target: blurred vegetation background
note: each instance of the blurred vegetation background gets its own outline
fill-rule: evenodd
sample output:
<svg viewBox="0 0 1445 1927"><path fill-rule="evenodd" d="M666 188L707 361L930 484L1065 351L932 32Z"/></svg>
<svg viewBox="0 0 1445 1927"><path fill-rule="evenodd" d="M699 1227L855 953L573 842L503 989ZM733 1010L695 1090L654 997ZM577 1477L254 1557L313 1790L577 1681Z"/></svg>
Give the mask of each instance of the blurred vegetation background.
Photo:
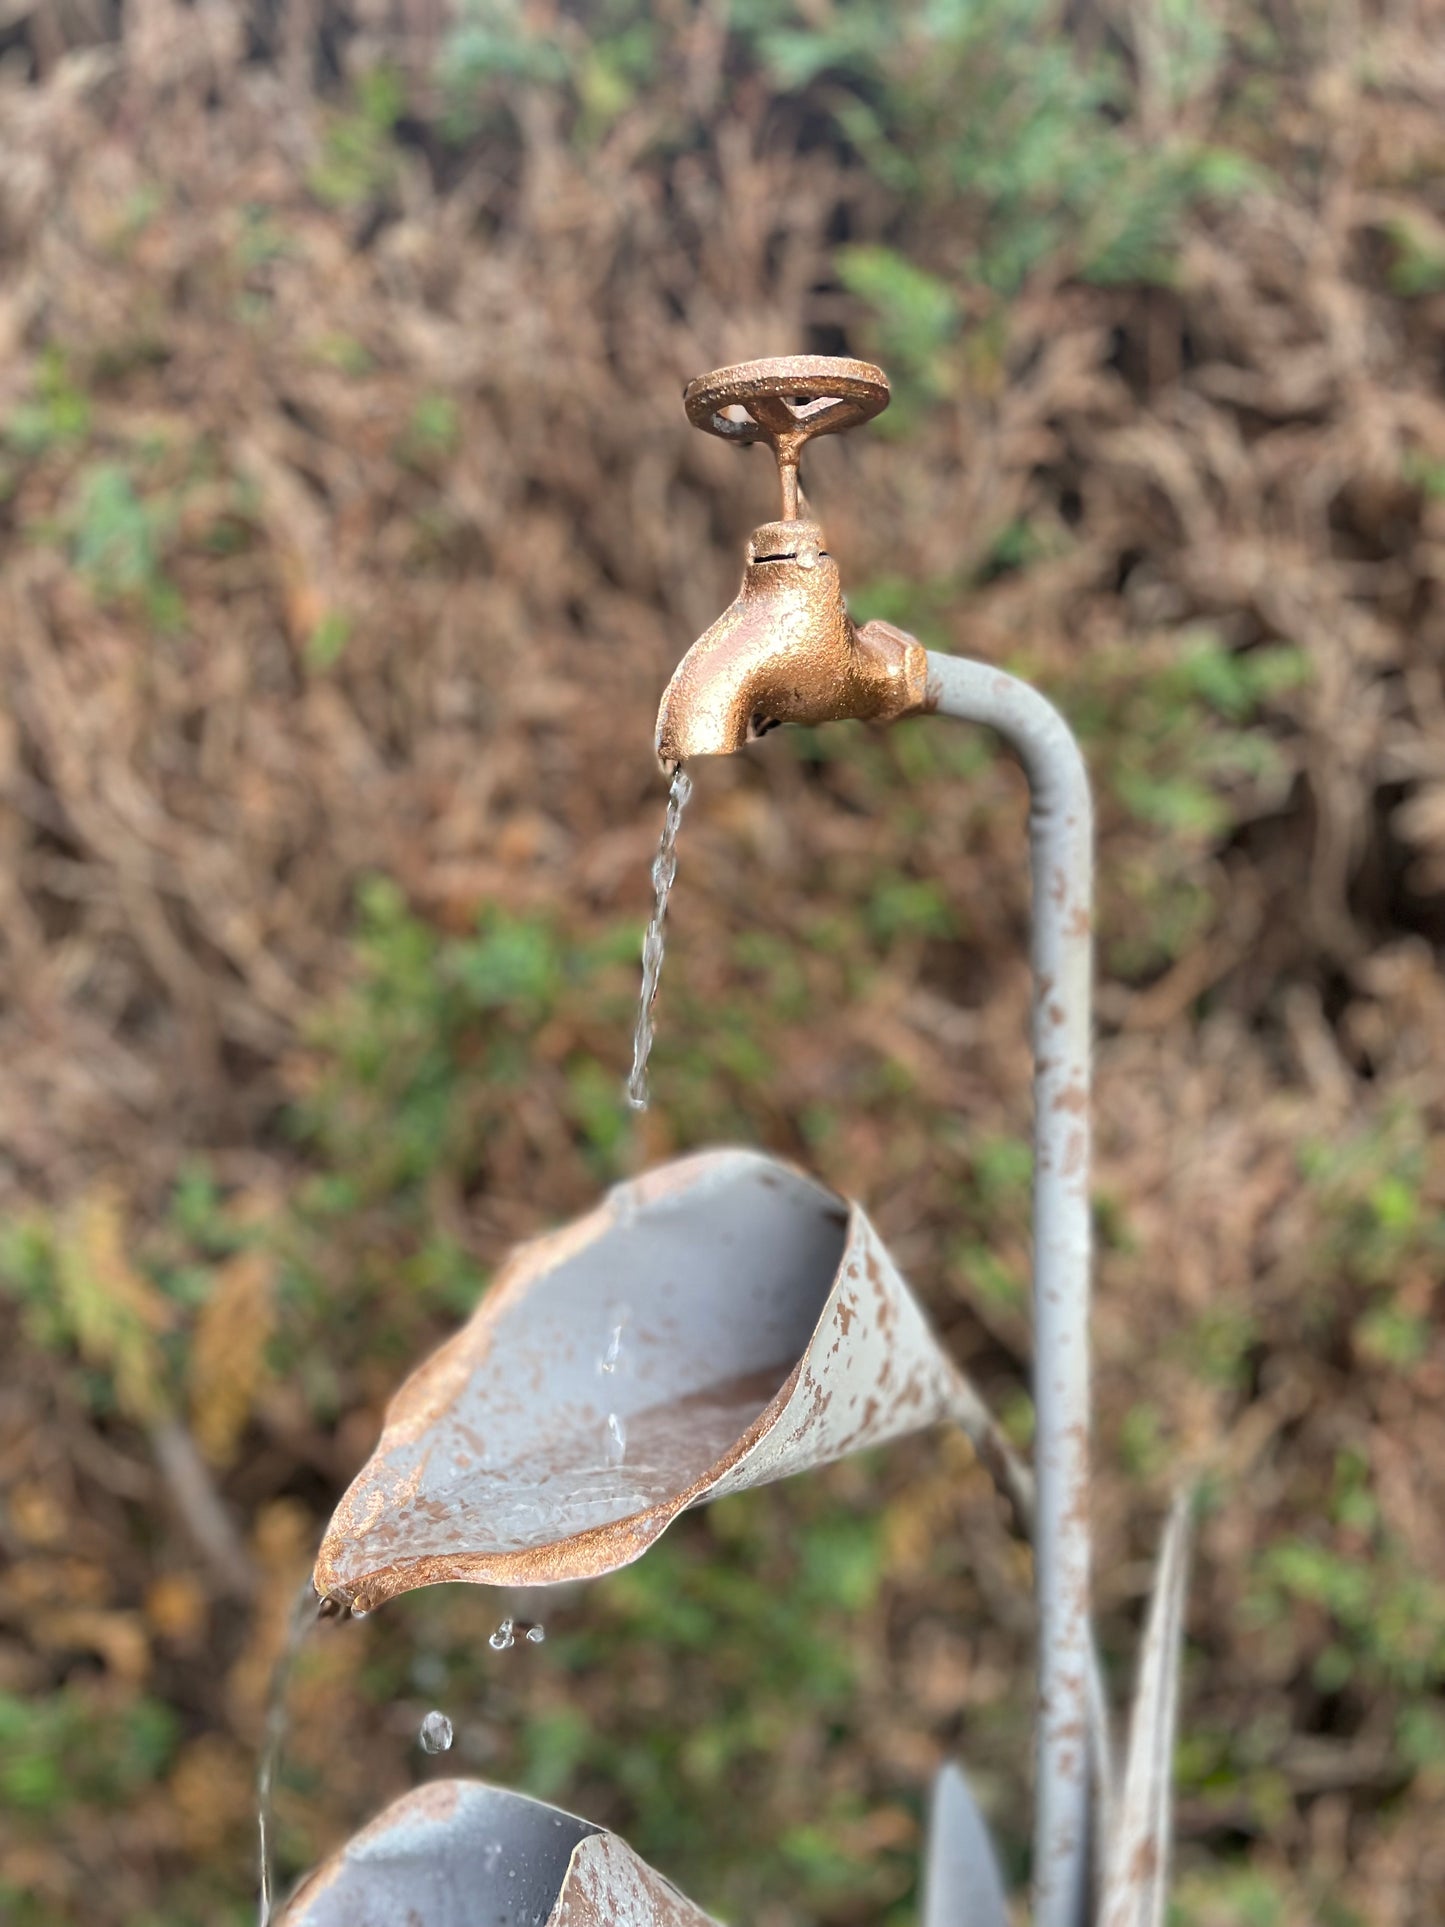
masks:
<svg viewBox="0 0 1445 1927"><path fill-rule="evenodd" d="M863 1198L955 1349L1027 1441L1027 910L1021 778L986 738L934 725L782 733L700 778L683 834L651 1113L634 1123L621 1098L661 786L648 748L656 699L677 656L732 595L746 531L772 509L769 468L685 427L681 384L724 361L801 349L880 357L897 399L874 430L816 450L809 481L858 610L1040 679L1084 735L1100 802L1098 1600L1106 1664L1123 1694L1163 1505L1186 1470L1204 1482L1185 1674L1176 1927L1427 1927L1445 1894L1445 988L1445 17L1439 4L1295 0L605 0L16 0L0 9L0 975L0 1911L18 1927L192 1927L254 1917L252 1778L268 1682L297 1580L399 1377L472 1306L505 1249L643 1161L718 1138L767 1144ZM312 1636L296 1676L279 1818L289 1877L424 1772L482 1772L609 1822L724 1919L763 1927L912 1921L922 1800L940 1758L965 1755L1017 1879L1026 1873L1030 1623L1026 1572L981 1477L953 1441L931 1438L685 1519L639 1567L547 1608L547 1646L492 1654L499 1599L453 1587ZM415 1731L432 1704L457 1723L455 1752L424 1763Z"/></svg>

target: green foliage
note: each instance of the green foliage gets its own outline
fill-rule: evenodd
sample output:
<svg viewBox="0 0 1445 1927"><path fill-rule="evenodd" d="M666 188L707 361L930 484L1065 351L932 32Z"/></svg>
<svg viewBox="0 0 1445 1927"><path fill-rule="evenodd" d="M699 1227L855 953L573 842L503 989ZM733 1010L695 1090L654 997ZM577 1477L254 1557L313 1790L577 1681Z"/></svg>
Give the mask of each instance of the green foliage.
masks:
<svg viewBox="0 0 1445 1927"><path fill-rule="evenodd" d="M1146 139L1131 118L1132 93L1124 68L1104 51L1086 55L1063 29L1053 0L967 0L899 8L872 0L826 8L763 4L734 9L734 20L780 92L809 95L831 115L840 135L883 187L907 201L927 257L875 245L845 247L838 256L839 279L874 312L879 350L915 397L956 387L971 355L950 351L960 335L983 328L1040 271L1108 284L1169 280L1184 214L1202 200L1236 197L1257 177L1242 157L1181 136ZM1178 105L1211 86L1222 50L1214 33L1171 8L1163 40L1165 88Z"/></svg>
<svg viewBox="0 0 1445 1927"><path fill-rule="evenodd" d="M901 937L925 937L948 938L956 933L956 916L941 887L931 879L902 876L884 877L873 890L867 910L869 930L886 946Z"/></svg>
<svg viewBox="0 0 1445 1927"><path fill-rule="evenodd" d="M1374 1531L1367 1554L1357 1542L1362 1532L1357 1484L1351 1523L1341 1528L1351 1543L1334 1543L1304 1535L1286 1537L1265 1550L1251 1597L1251 1609L1263 1623L1304 1606L1320 1610L1330 1621L1334 1636L1316 1661L1317 1684L1329 1691L1354 1683L1366 1696L1393 1689L1407 1694L1438 1690L1445 1681L1445 1586L1413 1566L1382 1530Z"/></svg>
<svg viewBox="0 0 1445 1927"><path fill-rule="evenodd" d="M333 119L325 130L322 155L310 175L311 190L326 204L343 208L358 207L386 195L396 178L397 154L394 133L405 103L404 83L393 69L381 65L362 74L356 84L353 108Z"/></svg>
<svg viewBox="0 0 1445 1927"><path fill-rule="evenodd" d="M450 91L459 98L493 83L525 82L561 84L569 78L573 69L566 50L513 0L465 0L451 29L442 56L442 75Z"/></svg>
<svg viewBox="0 0 1445 1927"><path fill-rule="evenodd" d="M307 640L304 653L308 667L322 673L334 666L340 659L350 638L352 626L350 617L343 611L331 610L324 614Z"/></svg>
<svg viewBox="0 0 1445 1927"><path fill-rule="evenodd" d="M1188 1874L1179 1881L1177 1894L1169 1906L1169 1927L1214 1927L1223 1922L1231 1927L1285 1927L1291 1899L1274 1875L1250 1866L1225 1866Z"/></svg>
<svg viewBox="0 0 1445 1927"><path fill-rule="evenodd" d="M4 423L4 440L20 455L34 458L53 448L84 442L90 432L91 407L87 396L72 382L64 355L53 343L40 358L34 399L17 405Z"/></svg>
<svg viewBox="0 0 1445 1927"><path fill-rule="evenodd" d="M253 270L264 267L293 253L294 244L269 207L258 204L244 204L239 210L239 233L236 245L237 260L244 270Z"/></svg>
<svg viewBox="0 0 1445 1927"><path fill-rule="evenodd" d="M1123 1461L1130 1475L1141 1482L1149 1483L1159 1479L1169 1466L1171 1455L1158 1408L1150 1402L1143 1402L1132 1407L1126 1414L1120 1428L1119 1441Z"/></svg>
<svg viewBox="0 0 1445 1927"><path fill-rule="evenodd" d="M311 351L317 360L351 378L360 379L372 371L374 364L371 354L365 345L349 334L336 332L320 336L313 345Z"/></svg>
<svg viewBox="0 0 1445 1927"><path fill-rule="evenodd" d="M162 630L175 628L183 618L183 603L164 570L165 549L176 518L172 501L146 497L138 491L132 469L122 462L106 461L89 465L81 471L63 524L73 565L102 604L138 607L149 621Z"/></svg>
<svg viewBox="0 0 1445 1927"><path fill-rule="evenodd" d="M172 1356L164 1338L174 1323L174 1310L150 1278L133 1267L128 1255L119 1203L111 1193L97 1189L57 1220L41 1214L20 1217L0 1227L0 1291L22 1305L29 1340L45 1351L78 1358L77 1383L87 1403L100 1415L118 1414L142 1425L164 1418L172 1397Z"/></svg>
<svg viewBox="0 0 1445 1927"><path fill-rule="evenodd" d="M1123 63L1102 50L1085 55L1064 29L1057 0L952 0L896 7L881 0L836 0L823 8L796 0L735 0L727 11L729 62L735 74L754 73L786 105L826 117L838 141L889 193L907 200L918 231L938 235L927 260L876 240L840 249L838 276L877 317L879 342L904 386L924 393L953 384L949 352L967 316L978 323L1041 268L1107 283L1169 278L1182 215L1202 199L1235 197L1256 177L1245 159L1182 136L1146 139L1131 119L1131 88ZM658 142L679 149L697 141L684 90L659 89L659 80L685 59L687 15L661 19L641 0L612 0L581 15L534 16L514 0L470 0L445 41L439 71L460 134L511 110L517 86L542 88L562 98L576 142L593 145L646 96ZM1224 52L1217 29L1171 3L1160 32L1163 91L1177 109L1210 89Z"/></svg>
<svg viewBox="0 0 1445 1927"><path fill-rule="evenodd" d="M1096 689L1102 703L1075 689L1071 711L1082 738L1107 744L1107 755L1100 759L1104 778L1125 808L1143 822L1176 835L1214 839L1237 819L1235 799L1240 791L1276 793L1285 768L1275 741L1266 733L1249 728L1270 700L1299 684L1308 673L1307 659L1293 647L1273 646L1246 653L1232 652L1208 631L1183 638L1175 659L1165 668L1141 680L1120 674L1120 661L1102 665Z"/></svg>
<svg viewBox="0 0 1445 1927"><path fill-rule="evenodd" d="M1418 488L1435 500L1445 500L1445 461L1432 458L1420 450L1407 451L1403 466L1403 476L1407 483Z"/></svg>
<svg viewBox="0 0 1445 1927"><path fill-rule="evenodd" d="M1390 285L1395 293L1406 298L1433 295L1445 290L1445 230L1435 224L1427 225L1413 213L1393 216L1385 226L1392 251L1389 272Z"/></svg>
<svg viewBox="0 0 1445 1927"><path fill-rule="evenodd" d="M316 1040L328 1067L297 1113L297 1129L323 1157L344 1187L329 1209L339 1211L412 1192L437 1173L472 1176L483 1159L491 1117L513 1101L532 1073L532 1043L546 1019L572 1008L603 972L632 955L639 938L630 928L611 929L589 942L571 939L552 917L524 917L488 907L470 936L446 936L411 912L396 885L378 877L361 892L356 981L318 1029ZM606 1092L581 1052L566 1065L568 1108L582 1136L609 1168L619 1147L623 1098ZM630 969L616 1006L620 1019L633 978Z"/></svg>
<svg viewBox="0 0 1445 1927"><path fill-rule="evenodd" d="M158 1700L141 1696L122 1706L108 1704L103 1694L80 1683L64 1686L44 1699L24 1699L0 1692L0 1800L17 1813L39 1815L78 1801L117 1807L138 1795L164 1771L179 1737L175 1712Z"/></svg>
<svg viewBox="0 0 1445 1927"><path fill-rule="evenodd" d="M1318 1262L1330 1276L1387 1292L1397 1285L1412 1258L1436 1263L1445 1251L1445 1214L1428 1200L1425 1187L1430 1138L1429 1121L1413 1110L1397 1106L1349 1135L1305 1143L1300 1152L1301 1169L1320 1200L1322 1224Z"/></svg>
<svg viewBox="0 0 1445 1927"><path fill-rule="evenodd" d="M966 1230L950 1247L950 1268L957 1272L967 1293L998 1312L1019 1314L1026 1308L1028 1296L1027 1235L1033 1167L1032 1145L1020 1137L979 1135L967 1144L968 1174L957 1190L956 1217Z"/></svg>
<svg viewBox="0 0 1445 1927"><path fill-rule="evenodd" d="M583 1730L575 1721L528 1736L529 1791L557 1793L562 1785L560 1769L624 1791L640 1817L627 1833L640 1852L664 1865L683 1858L717 1883L750 1861L749 1886L798 1888L814 1901L835 1890L841 1874L870 1888L897 1878L897 1871L849 1849L849 1836L858 1816L845 1805L759 1835L757 1807L734 1796L771 1772L790 1739L820 1718L842 1738L858 1722L859 1648L851 1630L858 1614L871 1610L883 1584L884 1521L828 1502L816 1489L798 1488L782 1506L775 1495L749 1494L718 1502L692 1532L673 1532L636 1564L599 1585L589 1625L566 1639L568 1669L637 1664L647 1654L666 1653L678 1676L706 1682L707 1716L701 1721L686 1701L653 1707L622 1731Z"/></svg>
<svg viewBox="0 0 1445 1927"><path fill-rule="evenodd" d="M1259 1327L1254 1317L1246 1309L1221 1301L1212 1306L1195 1321L1181 1342L1181 1349L1200 1378L1206 1382L1225 1388L1241 1388L1247 1375L1250 1355L1259 1340Z"/></svg>
<svg viewBox="0 0 1445 1927"><path fill-rule="evenodd" d="M453 453L458 445L460 434L459 413L456 402L450 397L439 393L422 396L415 407L398 452L401 459L412 465L424 467Z"/></svg>
<svg viewBox="0 0 1445 1927"><path fill-rule="evenodd" d="M1213 898L1201 881L1198 856L1242 822L1283 801L1290 768L1267 722L1269 708L1308 678L1308 660L1300 650L1280 644L1236 653L1210 631L1193 631L1171 646L1167 660L1133 647L1099 652L1082 661L1060 697L1089 753L1097 786L1148 835L1136 859L1125 849L1105 883L1103 934L1109 969L1123 977L1146 976L1182 956L1198 939L1214 912Z"/></svg>
<svg viewBox="0 0 1445 1927"><path fill-rule="evenodd" d="M908 376L921 392L930 398L946 392L951 381L945 353L961 326L961 308L957 293L940 279L918 267L894 249L878 245L856 245L839 248L834 260L841 283L874 310L879 351L890 368Z"/></svg>

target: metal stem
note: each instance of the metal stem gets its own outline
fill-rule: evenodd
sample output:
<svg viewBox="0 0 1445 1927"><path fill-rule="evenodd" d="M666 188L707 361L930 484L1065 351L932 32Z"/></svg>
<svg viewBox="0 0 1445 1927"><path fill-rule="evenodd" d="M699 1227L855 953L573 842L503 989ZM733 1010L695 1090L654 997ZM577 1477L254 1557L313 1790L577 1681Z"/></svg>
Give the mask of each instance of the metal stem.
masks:
<svg viewBox="0 0 1445 1927"><path fill-rule="evenodd" d="M1033 1204L1037 1527L1034 1552L1039 1621L1037 1774L1034 1845L1033 1927L1083 1927L1087 1910L1090 1831L1089 1418L1088 1314L1090 1261L1089 1126L1091 1031L1092 806L1083 756L1065 720L1034 688L986 664L929 653L928 706L944 715L991 725L1014 747L1030 783L1035 1149Z"/></svg>

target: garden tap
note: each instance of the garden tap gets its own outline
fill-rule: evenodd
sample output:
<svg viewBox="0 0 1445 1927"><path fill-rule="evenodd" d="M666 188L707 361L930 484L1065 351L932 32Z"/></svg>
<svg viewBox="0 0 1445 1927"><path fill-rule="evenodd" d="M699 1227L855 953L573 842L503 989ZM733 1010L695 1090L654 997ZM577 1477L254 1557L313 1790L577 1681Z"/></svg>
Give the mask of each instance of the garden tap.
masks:
<svg viewBox="0 0 1445 1927"><path fill-rule="evenodd" d="M813 724L846 718L892 720L926 707L927 655L920 643L883 621L856 627L844 603L840 572L817 522L799 516L798 457L806 439L850 427L880 411L889 397L886 377L870 364L807 357L727 368L693 382L684 395L689 417L699 426L733 441L768 440L778 458L783 516L756 529L749 542L742 584L735 601L687 652L664 693L655 730L657 755L668 768L692 756L731 753L782 722ZM745 406L751 419L736 422L724 410Z"/></svg>
<svg viewBox="0 0 1445 1927"><path fill-rule="evenodd" d="M1089 1123L1091 1010L1092 812L1084 759L1064 718L1032 687L992 665L925 650L916 640L881 622L855 628L843 603L839 574L816 523L800 518L799 454L807 439L864 422L885 408L890 391L881 369L848 359L801 357L736 365L701 377L685 389L684 406L693 425L737 443L766 440L775 451L782 489L782 518L754 532L741 592L734 604L688 652L663 696L655 741L662 762L732 751L776 722L895 717L924 711L991 726L1022 762L1030 786L1035 1142L1034 1198L1035 1579L1040 1627L1033 1927L1082 1927L1088 1913L1090 1853L1129 1876L1106 1818L1109 1775L1101 1693L1091 1688L1088 1315L1090 1258ZM1161 1908L1168 1803L1147 1807L1159 1743L1142 1748L1135 1806L1155 1816L1137 1865L1147 1862ZM1145 1736L1166 1694L1149 1699L1138 1731Z"/></svg>

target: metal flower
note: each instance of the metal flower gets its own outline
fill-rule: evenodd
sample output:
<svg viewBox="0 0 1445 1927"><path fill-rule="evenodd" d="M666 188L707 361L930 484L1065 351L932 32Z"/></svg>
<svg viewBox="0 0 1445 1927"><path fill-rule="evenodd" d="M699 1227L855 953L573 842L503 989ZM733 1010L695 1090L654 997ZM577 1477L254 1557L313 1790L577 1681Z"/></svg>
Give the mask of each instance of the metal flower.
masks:
<svg viewBox="0 0 1445 1927"><path fill-rule="evenodd" d="M549 1805L473 1780L442 1780L403 1795L306 1878L276 1921L276 1927L481 1927L667 1927L715 1927L709 1918L616 1836Z"/></svg>
<svg viewBox="0 0 1445 1927"><path fill-rule="evenodd" d="M378 1447L343 1498L325 1535L313 1577L318 1591L358 1612L417 1587L451 1580L526 1586L593 1577L634 1561L685 1507L810 1468L949 1417L962 1425L1022 1515L1030 1505L1030 1478L939 1343L862 1211L779 1160L735 1148L686 1157L618 1187L587 1217L518 1250L468 1324L407 1380L391 1403Z"/></svg>

